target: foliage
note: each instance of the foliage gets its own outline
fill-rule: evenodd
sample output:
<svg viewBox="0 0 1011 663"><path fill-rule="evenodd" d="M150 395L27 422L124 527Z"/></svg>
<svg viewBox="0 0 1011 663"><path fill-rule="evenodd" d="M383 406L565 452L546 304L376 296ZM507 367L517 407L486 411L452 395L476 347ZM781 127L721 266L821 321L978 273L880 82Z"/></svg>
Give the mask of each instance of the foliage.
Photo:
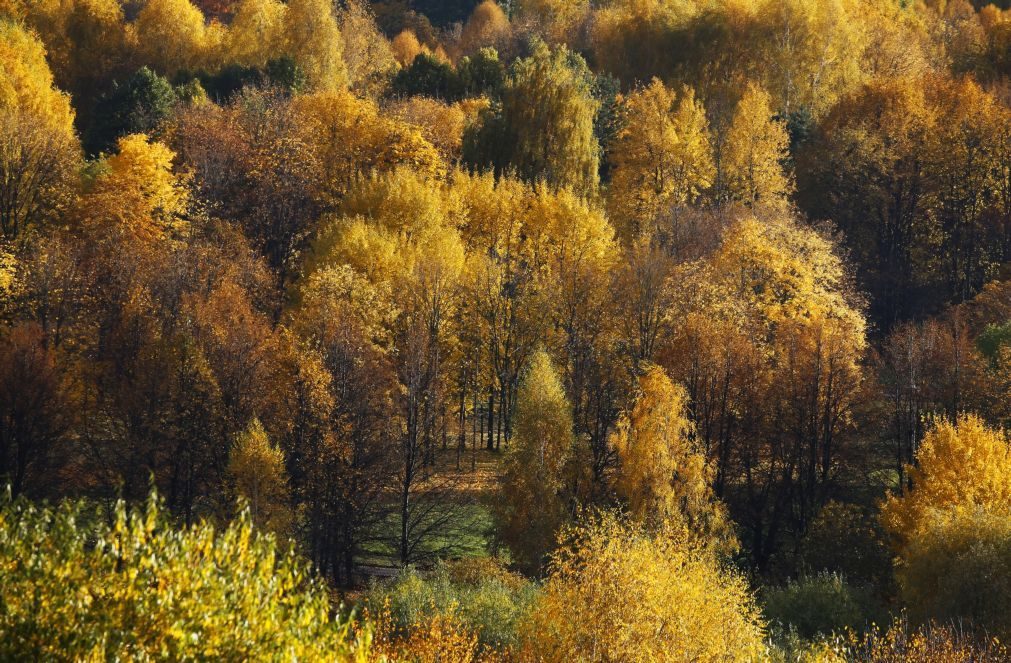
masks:
<svg viewBox="0 0 1011 663"><path fill-rule="evenodd" d="M138 49L147 64L155 71L170 77L180 70L216 69L224 33L217 23L206 24L203 13L188 0L149 0L137 15L136 28Z"/></svg>
<svg viewBox="0 0 1011 663"><path fill-rule="evenodd" d="M104 160L104 167L99 173L84 199L88 202L88 223L145 239L159 239L185 230L185 222L182 215L188 203L188 191L180 180L172 171L173 152L163 143L152 141L145 134L132 134L119 139L117 152Z"/></svg>
<svg viewBox="0 0 1011 663"><path fill-rule="evenodd" d="M909 468L909 486L904 486L901 495L890 495L882 506L882 521L887 531L893 536L900 555L908 541L928 529L935 512L956 509L977 510L998 515L1006 514L1011 506L1011 473L1007 470L1011 454L1004 431L991 429L977 415L963 415L954 421L940 420L923 439L916 454L917 466Z"/></svg>
<svg viewBox="0 0 1011 663"><path fill-rule="evenodd" d="M361 0L347 0L338 12L338 19L342 40L342 56L346 65L351 89L362 95L375 98L385 91L389 79L397 70L397 63L390 44L379 31L372 13L370 4Z"/></svg>
<svg viewBox="0 0 1011 663"><path fill-rule="evenodd" d="M0 473L17 496L141 501L155 485L172 514L188 524L231 515L235 497L251 501L250 521L293 537L320 574L342 588L360 583L363 564L421 564L498 549L523 573L542 574L559 530L598 508L629 510L605 538L625 544L565 543L549 590L537 599L550 621L521 617L514 579L487 561L411 581L410 616L377 606L379 656L420 660L500 658L669 658L698 639L705 660L725 632L751 643L758 624L738 577L719 566L737 540L737 562L788 619L753 657L805 660L1001 657L980 633L1004 634L1008 498L1005 427L1011 422L1011 349L1004 343L1011 311L1011 118L1008 89L1011 10L966 0L606 0L383 0L0 0ZM863 594L906 608L918 631L899 624L883 634L804 636L875 617ZM722 612L697 600L679 570L688 567L743 606ZM685 637L668 629L681 608L710 620ZM589 590L588 570L632 590ZM573 550L614 561L599 570ZM927 624L934 619L959 620L959 631ZM143 658L117 645L107 658ZM228 621L225 607L200 619Z"/></svg>
<svg viewBox="0 0 1011 663"><path fill-rule="evenodd" d="M1006 513L994 513L983 508L957 507L948 511L932 510L904 548L896 570L902 598L915 622L957 623L963 620L981 632L1006 641L1011 631L1008 615L1011 608L1011 532Z"/></svg>
<svg viewBox="0 0 1011 663"><path fill-rule="evenodd" d="M749 85L740 100L726 135L724 148L725 152L720 159L726 170L725 177L726 195L731 199L741 201L748 205L764 204L782 208L792 191L793 184L783 167L787 154L789 137L784 123L776 119L769 94L754 85Z"/></svg>
<svg viewBox="0 0 1011 663"><path fill-rule="evenodd" d="M805 576L789 582L783 586L766 588L762 594L763 612L767 620L795 629L799 636L808 640L849 630L859 631L873 618L878 609L869 591L851 585L840 574L823 572L813 576Z"/></svg>
<svg viewBox="0 0 1011 663"><path fill-rule="evenodd" d="M168 118L178 100L178 96L168 80L145 67L141 67L122 85L114 86L112 90L98 99L95 111L95 120L89 128L85 138L85 147L91 155L107 151L115 145L116 140L125 135L141 133L153 133Z"/></svg>
<svg viewBox="0 0 1011 663"><path fill-rule="evenodd" d="M624 125L617 135L611 153L613 171L610 192L611 214L620 222L623 238L632 241L642 234L650 236L663 229L663 217L671 213L671 208L694 203L711 184L715 173L704 108L689 87L677 94L655 78L649 86L630 94L620 110Z"/></svg>
<svg viewBox="0 0 1011 663"><path fill-rule="evenodd" d="M461 30L460 39L460 48L464 55L473 55L482 47L490 47L500 51L508 50L511 37L511 28L509 20L502 8L495 0L482 0L475 8Z"/></svg>
<svg viewBox="0 0 1011 663"><path fill-rule="evenodd" d="M698 534L700 543L726 551L733 551L736 545L724 508L715 499L711 492L712 468L694 438L694 426L688 416L687 392L679 385L674 385L660 367L647 365L638 381L638 393L632 410L618 421L612 442L619 456L620 466L615 484L618 493L627 500L630 516L635 520L661 529L686 525L690 531Z"/></svg>
<svg viewBox="0 0 1011 663"><path fill-rule="evenodd" d="M238 435L229 456L228 474L236 497L247 504L252 521L259 528L284 536L292 526L289 489L284 455L277 446L272 445L261 423L254 418L245 431Z"/></svg>
<svg viewBox="0 0 1011 663"><path fill-rule="evenodd" d="M370 645L367 632L353 638L348 625L332 617L327 592L309 575L296 554L283 550L273 538L256 532L246 517L220 531L205 522L178 530L169 523L156 496L143 508L129 509L119 501L106 520L89 513L83 504L67 503L59 507L38 507L22 501L7 502L0 513L0 588L3 604L0 650L4 658L65 658L98 659L127 657L144 660L166 657L185 659L209 657L275 659L367 660Z"/></svg>
<svg viewBox="0 0 1011 663"><path fill-rule="evenodd" d="M468 632L474 634L482 648L491 651L506 651L518 644L518 623L524 618L535 595L534 585L522 577L507 571L493 558L475 558L450 562L441 562L433 571L423 574L411 569L403 571L390 585L376 584L371 587L365 603L370 613L388 612L392 629L404 632L422 628L428 618L438 614L455 621Z"/></svg>
<svg viewBox="0 0 1011 663"><path fill-rule="evenodd" d="M553 556L550 575L523 628L525 643L537 661L585 661L639 660L662 657L700 661L753 660L762 651L763 625L742 578L721 567L709 553L691 546L678 531L649 535L609 515L565 531Z"/></svg>
<svg viewBox="0 0 1011 663"><path fill-rule="evenodd" d="M267 61L275 57L284 48L286 6L277 0L241 0L233 5L233 15L225 45L229 61L239 66L258 67L265 65Z"/></svg>
<svg viewBox="0 0 1011 663"><path fill-rule="evenodd" d="M933 624L918 628L912 627L906 618L896 617L886 629L874 629L862 637L851 635L845 644L835 648L843 650L826 660L854 660L872 663L895 663L909 661L927 663L952 663L969 660L986 663L1004 660L1009 656L1006 647L994 638L978 637L954 625Z"/></svg>
<svg viewBox="0 0 1011 663"><path fill-rule="evenodd" d="M571 407L550 357L543 350L533 353L519 389L513 426L514 434L505 464L500 498L493 504L499 535L508 546L519 566L532 573L542 568L559 528L566 518L567 465L572 457L574 443Z"/></svg>
<svg viewBox="0 0 1011 663"><path fill-rule="evenodd" d="M327 92L345 89L349 83L348 72L343 57L343 42L332 4L325 0L293 0L286 6L284 31L286 51L305 74L309 88L316 91Z"/></svg>
<svg viewBox="0 0 1011 663"><path fill-rule="evenodd" d="M44 47L34 35L18 24L0 16L0 233L7 242L20 242L36 226L55 217L72 199L81 151L73 127L74 114L69 97L54 87L53 78L46 61Z"/></svg>
<svg viewBox="0 0 1011 663"><path fill-rule="evenodd" d="M485 113L483 124L476 128L467 160L476 167L493 166L497 174L514 169L518 175L529 181L542 181L555 188L567 187L582 195L587 195L597 189L599 150L593 131L593 121L598 105L592 94L589 72L582 58L563 47L553 50L542 42L534 45L532 56L514 61L502 91L502 105Z"/></svg>

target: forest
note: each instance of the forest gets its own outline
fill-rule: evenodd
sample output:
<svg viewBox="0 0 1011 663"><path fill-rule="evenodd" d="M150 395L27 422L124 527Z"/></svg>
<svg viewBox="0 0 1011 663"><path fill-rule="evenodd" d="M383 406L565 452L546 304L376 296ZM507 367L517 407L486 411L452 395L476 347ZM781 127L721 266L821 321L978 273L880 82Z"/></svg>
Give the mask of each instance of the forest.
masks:
<svg viewBox="0 0 1011 663"><path fill-rule="evenodd" d="M55 661L722 662L978 662L1011 660L1011 8L1011 2L934 0L0 0L0 660Z"/></svg>

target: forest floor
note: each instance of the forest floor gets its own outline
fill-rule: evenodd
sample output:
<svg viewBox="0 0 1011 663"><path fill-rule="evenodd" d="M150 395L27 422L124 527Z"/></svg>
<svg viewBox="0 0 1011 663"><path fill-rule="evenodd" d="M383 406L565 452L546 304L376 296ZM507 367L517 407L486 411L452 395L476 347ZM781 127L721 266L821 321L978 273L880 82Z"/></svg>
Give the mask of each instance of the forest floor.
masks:
<svg viewBox="0 0 1011 663"><path fill-rule="evenodd" d="M488 555L492 545L492 519L490 506L499 478L504 451L468 448L460 454L455 447L441 448L434 449L434 463L430 468L430 476L418 484L415 499L419 515L418 530L432 525L434 530L417 544L417 566L427 566L437 558L458 558ZM397 546L400 529L400 515L395 503L391 507L376 541L369 545L358 561L368 576L385 576L399 566Z"/></svg>

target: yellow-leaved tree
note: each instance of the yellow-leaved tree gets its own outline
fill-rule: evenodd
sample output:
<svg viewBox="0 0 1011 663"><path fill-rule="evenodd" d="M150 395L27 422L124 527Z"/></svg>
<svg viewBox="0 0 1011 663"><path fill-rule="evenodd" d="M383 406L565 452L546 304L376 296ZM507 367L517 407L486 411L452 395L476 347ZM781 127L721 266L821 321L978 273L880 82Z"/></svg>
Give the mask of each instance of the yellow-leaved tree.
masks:
<svg viewBox="0 0 1011 663"><path fill-rule="evenodd" d="M445 166L437 149L425 139L420 129L383 115L374 101L358 98L349 92L341 90L300 95L292 103L296 123L294 132L300 147L304 147L315 162L314 177L320 190L316 194L326 205L337 206L361 177L394 170L397 166L410 165L420 174L434 177L443 174Z"/></svg>
<svg viewBox="0 0 1011 663"><path fill-rule="evenodd" d="M976 415L966 414L954 421L940 420L925 436L916 454L917 466L909 468L909 482L901 494L888 497L882 507L882 520L897 554L896 573L904 603L916 620L963 621L1002 639L1011 637L1011 464L1011 447L1004 430L990 428Z"/></svg>
<svg viewBox="0 0 1011 663"><path fill-rule="evenodd" d="M720 161L724 181L719 183L726 189L717 192L717 198L738 201L750 206L763 205L779 208L784 207L793 188L793 182L782 166L788 154L789 138L784 121L774 119L770 95L754 84L749 84L738 104L726 136Z"/></svg>
<svg viewBox="0 0 1011 663"><path fill-rule="evenodd" d="M459 49L462 55L469 55L475 53L483 47L492 47L501 52L508 49L512 34L512 29L508 18L500 5L493 0L484 0L474 8L473 12L463 26L459 42Z"/></svg>
<svg viewBox="0 0 1011 663"><path fill-rule="evenodd" d="M145 134L132 134L119 139L117 152L106 160L90 191L84 196L82 210L87 222L126 233L144 239L169 237L184 231L187 225L183 215L190 199L184 181L172 171L173 151L161 142L151 141Z"/></svg>
<svg viewBox="0 0 1011 663"><path fill-rule="evenodd" d="M310 87L315 90L328 91L345 89L349 84L348 72L343 57L343 41L332 4L329 0L291 0L287 6L286 39L288 52L303 71Z"/></svg>
<svg viewBox="0 0 1011 663"><path fill-rule="evenodd" d="M620 235L627 243L644 233L652 234L665 226L664 216L674 207L694 203L711 184L715 173L705 111L689 87L678 94L654 78L650 85L629 95L623 106L624 126L618 135L611 157L614 169L609 194L609 208Z"/></svg>
<svg viewBox="0 0 1011 663"><path fill-rule="evenodd" d="M720 564L710 552L693 546L678 529L654 535L607 514L563 532L562 543L552 557L551 573L521 629L526 654L533 660L552 662L585 661L590 662L670 660L708 662L758 661L763 650L763 623L743 578Z"/></svg>
<svg viewBox="0 0 1011 663"><path fill-rule="evenodd" d="M55 89L42 44L20 25L0 18L0 237L12 243L21 241L32 227L54 218L71 200L80 159L80 147L73 127L74 115L68 96Z"/></svg>
<svg viewBox="0 0 1011 663"><path fill-rule="evenodd" d="M230 452L227 471L235 496L244 500L248 505L253 523L259 527L283 535L289 535L293 522L293 515L291 511L290 494L284 455L280 448L272 444L259 419L253 419L245 430L238 434Z"/></svg>
<svg viewBox="0 0 1011 663"><path fill-rule="evenodd" d="M542 567L553 546L557 532L566 519L565 484L567 464L573 453L574 440L571 408L554 365L545 350L537 350L532 356L518 391L513 422L513 435L502 478L502 486L493 508L499 535L508 546L519 566L530 572L536 572Z"/></svg>
<svg viewBox="0 0 1011 663"><path fill-rule="evenodd" d="M283 51L285 36L285 26L287 6L277 0L242 0L235 6L235 13L228 32L226 47L229 61L248 66L262 66Z"/></svg>
<svg viewBox="0 0 1011 663"><path fill-rule="evenodd" d="M216 64L213 59L219 56L219 48L224 38L224 32L219 24L206 25L204 14L188 0L149 0L139 14L135 23L137 48L143 61L162 74L171 75L181 70L214 69Z"/></svg>
<svg viewBox="0 0 1011 663"><path fill-rule="evenodd" d="M2 499L0 512L0 599L5 607L0 617L0 660L193 660L197 659L334 661L362 663L374 659L369 626L362 623L360 631L335 615L326 586L311 573L292 547L256 530L245 515L220 528L203 521L184 527L173 521L163 503L154 494L146 504L128 508L121 500L101 515L81 502L67 501L55 507L38 506L28 501Z"/></svg>
<svg viewBox="0 0 1011 663"><path fill-rule="evenodd" d="M385 90L391 77L398 68L396 59L390 43L380 31L371 10L371 3L360 0L346 0L337 14L339 28L342 38L342 56L346 66L349 84L356 93L372 98L378 98Z"/></svg>
<svg viewBox="0 0 1011 663"><path fill-rule="evenodd" d="M394 37L391 41L390 47L396 60L401 67L409 67L417 56L423 53L430 54L430 50L420 42L413 30L409 29L404 29Z"/></svg>
<svg viewBox="0 0 1011 663"><path fill-rule="evenodd" d="M687 391L681 386L672 382L661 367L648 364L638 381L638 392L632 410L620 418L611 439L620 461L616 484L617 492L625 499L632 519L654 529L684 524L706 545L711 544L722 550L732 550L735 543L725 510L712 493L713 469L695 440L693 423L689 417Z"/></svg>
<svg viewBox="0 0 1011 663"><path fill-rule="evenodd" d="M899 548L927 522L932 511L960 508L979 509L989 512L1011 514L1011 449L1004 430L990 428L977 415L963 415L955 421L940 420L924 438L916 454L917 464L908 469L909 482L901 494L889 496L882 507L882 518L887 531L894 536Z"/></svg>

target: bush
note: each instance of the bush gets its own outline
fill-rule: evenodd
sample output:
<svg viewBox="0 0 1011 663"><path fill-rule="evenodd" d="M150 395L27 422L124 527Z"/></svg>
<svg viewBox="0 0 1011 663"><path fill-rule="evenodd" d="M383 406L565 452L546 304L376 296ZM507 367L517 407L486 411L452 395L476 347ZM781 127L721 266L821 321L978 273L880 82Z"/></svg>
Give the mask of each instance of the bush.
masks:
<svg viewBox="0 0 1011 663"><path fill-rule="evenodd" d="M834 648L838 655L833 658L825 657L821 661L850 661L872 663L962 663L970 661L974 663L995 663L1008 661L1009 653L1004 645L993 639L982 637L952 625L931 624L913 629L904 617L894 619L886 630L874 629L860 637L851 634L845 643Z"/></svg>
<svg viewBox="0 0 1011 663"><path fill-rule="evenodd" d="M821 573L811 577L805 577L777 588L769 588L764 591L764 610L766 618L771 622L777 622L786 629L793 629L801 637L809 640L821 635L828 635L851 629L858 630L875 617L878 610L869 591L850 585L838 573Z"/></svg>
<svg viewBox="0 0 1011 663"><path fill-rule="evenodd" d="M647 533L612 516L605 516L568 531L552 560L552 572L523 627L525 651L534 660L547 662L659 660L732 662L757 660L764 649L762 621L743 578L721 565L709 549L693 547L685 532Z"/></svg>
<svg viewBox="0 0 1011 663"><path fill-rule="evenodd" d="M289 549L279 548L272 536L256 533L246 515L219 532L205 522L181 529L170 525L155 497L142 509L129 509L120 501L108 519L96 517L79 503L42 508L25 501L8 501L0 507L0 660L149 660L153 659L300 660L368 660L368 629L353 637L348 624L332 618L327 591L309 575L303 562ZM96 525L84 524L92 517Z"/></svg>
<svg viewBox="0 0 1011 663"><path fill-rule="evenodd" d="M492 558L478 558L473 560L440 563L430 574L423 575L412 569L405 570L392 583L374 584L368 593L366 603L370 613L377 614L387 608L393 627L404 634L417 630L435 614L445 616L459 622L460 626L474 633L481 647L500 650L515 646L517 639L517 623L527 612L536 590L534 584L506 570Z"/></svg>
<svg viewBox="0 0 1011 663"><path fill-rule="evenodd" d="M968 620L978 628L1005 641L1011 638L1011 522L1007 515L990 513L980 509L954 509L935 512L908 541L897 569L901 597L914 621L921 623L934 620L944 623L962 623Z"/></svg>

